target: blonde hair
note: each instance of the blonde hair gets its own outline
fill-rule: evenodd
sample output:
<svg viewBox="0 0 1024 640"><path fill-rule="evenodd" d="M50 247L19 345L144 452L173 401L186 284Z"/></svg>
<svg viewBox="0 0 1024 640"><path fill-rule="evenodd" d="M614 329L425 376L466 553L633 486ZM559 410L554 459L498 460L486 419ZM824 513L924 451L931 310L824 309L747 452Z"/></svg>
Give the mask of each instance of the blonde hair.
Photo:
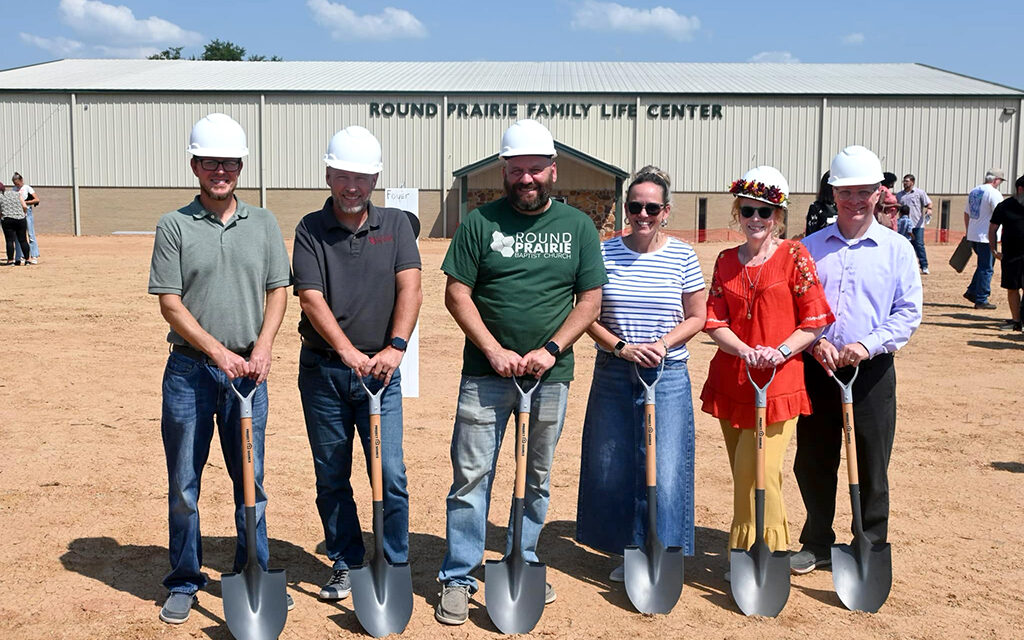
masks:
<svg viewBox="0 0 1024 640"><path fill-rule="evenodd" d="M780 206L763 203L766 206L772 207L774 211L773 215L774 225L772 229L772 235L777 238L781 236L785 231L785 208ZM740 227L740 198L734 198L731 210L732 225Z"/></svg>
<svg viewBox="0 0 1024 640"><path fill-rule="evenodd" d="M627 195L634 186L645 183L653 183L661 187L663 194L663 204L671 205L671 179L669 175L659 168L653 165L646 165L635 173L627 189Z"/></svg>

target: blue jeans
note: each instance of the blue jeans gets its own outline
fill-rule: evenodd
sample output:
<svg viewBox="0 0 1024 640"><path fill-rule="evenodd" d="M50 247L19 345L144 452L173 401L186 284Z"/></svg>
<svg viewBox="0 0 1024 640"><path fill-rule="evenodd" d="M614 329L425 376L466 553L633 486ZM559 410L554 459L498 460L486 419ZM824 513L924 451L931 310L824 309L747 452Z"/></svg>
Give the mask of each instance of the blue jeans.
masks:
<svg viewBox="0 0 1024 640"><path fill-rule="evenodd" d="M976 304L983 304L987 302L991 292L990 285L994 269L994 259L989 243L971 241L972 248L977 257L977 266L970 284L965 294L974 300Z"/></svg>
<svg viewBox="0 0 1024 640"><path fill-rule="evenodd" d="M622 554L626 545L643 545L647 534L647 493L645 471L644 389L638 379L632 363L603 352L598 352L583 430L576 538L579 542L609 553ZM666 362L663 375L655 388L655 404L658 509L658 536L665 546L681 546L687 555L694 554L694 421L690 382L686 361ZM642 379L651 384L657 375L656 369L641 369Z"/></svg>
<svg viewBox="0 0 1024 640"><path fill-rule="evenodd" d="M919 263L920 269L924 270L928 268L928 263L924 240L924 228L922 227L912 229L912 233L911 242L915 250Z"/></svg>
<svg viewBox="0 0 1024 640"><path fill-rule="evenodd" d="M29 206L26 213L27 229L27 236L29 243L29 257L34 258L39 258L39 252L34 229L34 223L32 211L33 207ZM19 243L15 243L15 260L23 260L23 255L21 247Z"/></svg>
<svg viewBox="0 0 1024 640"><path fill-rule="evenodd" d="M229 386L232 382L216 366L197 361L179 353L170 353L161 385L163 393L161 430L168 471L169 551L171 570L162 582L171 592L194 593L206 584L206 577L201 573L202 549L198 507L202 472L208 458L215 420L226 467L233 484L234 511L237 536L233 572L244 568L247 558L242 471L242 453L239 401ZM257 558L261 567L266 568L269 555L265 519L266 497L262 486L265 430L268 406L267 384L258 387L253 397L252 437L254 450L257 526ZM251 382L239 383L240 390L245 393L252 389Z"/></svg>
<svg viewBox="0 0 1024 640"><path fill-rule="evenodd" d="M316 478L316 504L324 530L326 550L335 570L363 565L365 551L351 483L353 439L357 431L361 443L369 478L371 443L369 419L369 399L355 372L335 358L330 358L304 346L300 352L298 384ZM406 562L408 557L408 522L409 514L406 472L403 460L403 414L400 370L396 370L381 398L381 455L384 522L383 545L386 557L392 563ZM377 392L380 383L365 379L371 391Z"/></svg>
<svg viewBox="0 0 1024 640"><path fill-rule="evenodd" d="M481 562L484 554L487 521L493 480L501 441L510 416L518 406L519 396L512 379L495 376L464 376L461 380L457 412L451 444L453 482L447 498L447 552L437 579L443 584L468 585L474 593L478 588L476 579L469 575ZM563 425L568 395L569 382L546 382L532 395L522 541L523 557L529 561L538 561L536 546L545 519L549 501L550 472L556 447ZM506 539L506 555L511 551L512 539L511 507ZM513 488L509 485L507 495L511 497Z"/></svg>

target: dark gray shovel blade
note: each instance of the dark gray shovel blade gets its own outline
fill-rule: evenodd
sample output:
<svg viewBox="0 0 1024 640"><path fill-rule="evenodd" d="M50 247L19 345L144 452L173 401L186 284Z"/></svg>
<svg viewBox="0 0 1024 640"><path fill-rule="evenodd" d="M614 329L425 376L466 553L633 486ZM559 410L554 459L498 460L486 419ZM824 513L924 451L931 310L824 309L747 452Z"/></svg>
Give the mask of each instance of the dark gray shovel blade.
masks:
<svg viewBox="0 0 1024 640"><path fill-rule="evenodd" d="M350 571L353 603L356 615L364 630L374 637L381 637L394 633L402 633L410 620L413 607L413 593L410 567L408 563L390 564L386 561L377 563L376 558L373 563Z"/></svg>
<svg viewBox="0 0 1024 640"><path fill-rule="evenodd" d="M498 561L490 560L485 563L485 601L488 614L495 625L503 634L530 633L541 617L545 606L546 567L543 563L527 562L519 554Z"/></svg>
<svg viewBox="0 0 1024 640"><path fill-rule="evenodd" d="M225 618L230 632L236 640L275 640L283 630L287 616L286 576L284 570L264 571L256 562L251 562L243 572L235 574L225 574L222 578L222 593Z"/></svg>
<svg viewBox="0 0 1024 640"><path fill-rule="evenodd" d="M733 598L740 609L747 616L756 615L774 617L780 613L787 602L790 590L790 566L788 553L780 551L773 553L763 541L753 545L750 550L732 549L730 555L731 589Z"/></svg>
<svg viewBox="0 0 1024 640"><path fill-rule="evenodd" d="M877 612L887 599L891 589L892 573L891 547L889 543L871 545L865 541L860 544L855 539L853 545L840 544L832 546L831 556L834 587L841 601L848 609L873 613Z"/></svg>
<svg viewBox="0 0 1024 640"><path fill-rule="evenodd" d="M665 548L656 536L643 547L631 546L624 549L624 580L627 594L631 602L640 613L649 614L666 614L670 612L680 597L683 581L684 558L680 547Z"/></svg>

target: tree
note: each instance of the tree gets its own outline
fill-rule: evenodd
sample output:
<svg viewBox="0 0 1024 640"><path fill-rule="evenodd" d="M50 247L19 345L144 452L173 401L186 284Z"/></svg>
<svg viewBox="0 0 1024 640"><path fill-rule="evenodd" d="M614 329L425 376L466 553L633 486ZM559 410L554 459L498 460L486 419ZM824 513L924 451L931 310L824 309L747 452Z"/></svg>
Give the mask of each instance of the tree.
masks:
<svg viewBox="0 0 1024 640"><path fill-rule="evenodd" d="M244 59L246 49L229 41L221 41L218 39L214 39L204 47L204 51L200 59L205 60L234 61L240 61Z"/></svg>
<svg viewBox="0 0 1024 640"><path fill-rule="evenodd" d="M147 59L156 60L176 60L181 59L181 50L184 48L180 46L178 47L170 47L156 54L147 57Z"/></svg>

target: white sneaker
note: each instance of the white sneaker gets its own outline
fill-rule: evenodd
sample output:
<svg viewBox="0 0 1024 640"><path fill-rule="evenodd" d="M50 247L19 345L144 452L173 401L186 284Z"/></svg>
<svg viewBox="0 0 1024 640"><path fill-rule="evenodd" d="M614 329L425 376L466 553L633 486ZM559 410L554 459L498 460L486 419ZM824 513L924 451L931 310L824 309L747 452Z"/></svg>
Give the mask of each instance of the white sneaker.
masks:
<svg viewBox="0 0 1024 640"><path fill-rule="evenodd" d="M611 571L609 575L609 579L611 582L622 583L624 582L624 564L619 564L616 568Z"/></svg>

